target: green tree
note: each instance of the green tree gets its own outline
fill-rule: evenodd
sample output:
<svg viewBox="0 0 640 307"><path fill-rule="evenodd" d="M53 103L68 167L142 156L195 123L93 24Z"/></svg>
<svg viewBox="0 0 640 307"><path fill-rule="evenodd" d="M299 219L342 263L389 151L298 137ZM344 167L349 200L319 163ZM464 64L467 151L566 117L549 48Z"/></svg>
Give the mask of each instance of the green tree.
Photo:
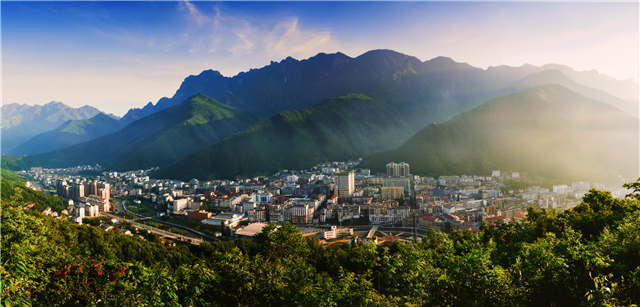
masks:
<svg viewBox="0 0 640 307"><path fill-rule="evenodd" d="M640 200L640 178L637 178L639 179L635 182L631 183L627 183L623 184L623 186L624 188L633 190L633 192L626 195L625 197L630 198L634 198L638 200Z"/></svg>
<svg viewBox="0 0 640 307"><path fill-rule="evenodd" d="M202 210L209 210L210 208L209 204L207 202L203 202L200 208Z"/></svg>
<svg viewBox="0 0 640 307"><path fill-rule="evenodd" d="M286 221L279 227L273 222L268 223L263 229L261 233L256 234L254 240L260 247L267 258L276 259L293 256L306 256L309 252L309 248L306 242L300 233L300 230L295 226Z"/></svg>

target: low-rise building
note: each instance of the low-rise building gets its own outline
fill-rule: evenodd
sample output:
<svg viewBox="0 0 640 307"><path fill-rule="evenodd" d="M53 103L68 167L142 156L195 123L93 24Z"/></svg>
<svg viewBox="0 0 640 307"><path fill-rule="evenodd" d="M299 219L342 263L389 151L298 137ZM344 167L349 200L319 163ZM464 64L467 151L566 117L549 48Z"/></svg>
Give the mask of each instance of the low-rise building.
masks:
<svg viewBox="0 0 640 307"><path fill-rule="evenodd" d="M188 219L201 221L212 217L212 213L204 210L198 210L196 211L191 211L187 212L187 215Z"/></svg>
<svg viewBox="0 0 640 307"><path fill-rule="evenodd" d="M334 225L335 226L331 226L331 230L329 231L324 232L323 236L327 240L347 235L353 235L353 229L349 228L338 228Z"/></svg>
<svg viewBox="0 0 640 307"><path fill-rule="evenodd" d="M218 226L223 225L226 227L233 227L237 225L244 217L244 213L238 212L222 212L214 217L208 218L201 221L201 223L211 225L216 225Z"/></svg>

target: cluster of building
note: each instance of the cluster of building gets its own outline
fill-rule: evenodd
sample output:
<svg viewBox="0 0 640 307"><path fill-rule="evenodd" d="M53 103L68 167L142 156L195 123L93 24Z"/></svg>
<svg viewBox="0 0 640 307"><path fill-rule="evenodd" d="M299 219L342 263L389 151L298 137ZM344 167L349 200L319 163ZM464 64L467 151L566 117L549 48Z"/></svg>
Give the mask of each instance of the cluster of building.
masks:
<svg viewBox="0 0 640 307"><path fill-rule="evenodd" d="M69 183L66 180L60 179L56 181L56 195L79 202L97 206L102 211L110 211L110 184L106 182L94 180L84 180L77 179Z"/></svg>
<svg viewBox="0 0 640 307"><path fill-rule="evenodd" d="M180 214L207 224L231 227L244 220L254 223L279 222L288 221L295 224L315 224L365 218L372 224L392 224L412 227L416 223L421 227L427 226L444 231L466 227L475 230L482 220L492 223L498 221L522 221L528 206L551 209L562 206L566 199L589 189L588 183L574 183L570 186L555 186L553 191L534 186L516 191L502 192L502 181L506 179L519 180L520 172L513 172L504 177L499 170L492 171L491 176L441 176L436 178L411 175L409 164L404 162L387 164L387 174L372 175L368 169L357 169L358 161L350 161L345 163L335 162L329 165L319 165L310 170L277 173L272 176L235 180L200 181L193 179L188 182L149 179L143 171L120 174L104 174L110 178L122 177L127 186L135 185L142 188L122 190L130 195L153 192L149 195L153 202L167 205L167 214ZM211 208L223 209L216 217L211 212L201 209L205 203Z"/></svg>
<svg viewBox="0 0 640 307"><path fill-rule="evenodd" d="M29 177L34 179L34 182L40 183L45 188L55 186L57 180L62 179L69 180L82 179L82 176L76 174L83 172L93 172L102 170L101 165L83 165L85 166L80 166L65 168L53 168L51 169L39 167L31 167L29 171L24 170L18 171L17 174L24 177ZM36 189L32 182L28 182L28 188Z"/></svg>
<svg viewBox="0 0 640 307"><path fill-rule="evenodd" d="M632 192L632 190L617 186L610 186L600 183L595 183L591 184L588 182L572 182L571 187L565 184L561 185L553 185L553 192L558 194L565 195L570 195L577 199L581 199L590 189L594 188L603 191L607 191L611 192L612 196L616 198L624 198L628 194Z"/></svg>
<svg viewBox="0 0 640 307"><path fill-rule="evenodd" d="M106 212L111 211L110 198L110 184L106 182L95 180L89 180L78 178L68 181L64 177L56 180L55 186L57 195L63 197L68 200L69 206L61 212L71 217L72 221L82 225L82 220L86 217L91 217L98 216L100 211Z"/></svg>
<svg viewBox="0 0 640 307"><path fill-rule="evenodd" d="M69 206L61 212L71 217L71 221L78 224L82 225L82 222L85 217L94 217L99 216L100 206L86 202L74 202L73 200L69 200Z"/></svg>
<svg viewBox="0 0 640 307"><path fill-rule="evenodd" d="M89 181L73 176L59 176L48 170L35 168L30 171L40 179L55 180L56 193L71 200L66 213L78 220L99 211L109 211L109 197L114 196L132 196L143 195L157 207L159 215L169 214L181 215L204 224L234 227L244 220L250 223L285 222L303 225L340 222L351 219L361 219L373 224L392 224L405 227L433 228L445 232L455 229L477 231L480 222L493 223L501 221L523 221L528 206L551 209L562 208L567 199L580 199L592 187L611 191L614 197L623 197L629 190L588 182L574 182L570 185L555 185L551 191L537 186L505 191L502 182L506 180L520 180L520 172L513 172L503 176L499 170L492 171L491 176L477 175L443 176L436 178L411 175L409 164L391 162L386 165L386 174L372 175L369 169L357 168L360 160L317 165L310 170L296 171L284 170L273 175L235 180L187 181L150 179L148 174L158 168L125 172L104 172L102 177L105 181ZM333 229L324 236L340 236L341 230ZM217 216L207 209L216 209Z"/></svg>
<svg viewBox="0 0 640 307"><path fill-rule="evenodd" d="M77 174L81 172L97 172L102 171L103 167L98 164L94 165L85 165L66 168L53 168L31 167L29 171L23 170L18 172L18 174L23 176L27 175L33 178L37 179L47 174L51 175L68 174Z"/></svg>

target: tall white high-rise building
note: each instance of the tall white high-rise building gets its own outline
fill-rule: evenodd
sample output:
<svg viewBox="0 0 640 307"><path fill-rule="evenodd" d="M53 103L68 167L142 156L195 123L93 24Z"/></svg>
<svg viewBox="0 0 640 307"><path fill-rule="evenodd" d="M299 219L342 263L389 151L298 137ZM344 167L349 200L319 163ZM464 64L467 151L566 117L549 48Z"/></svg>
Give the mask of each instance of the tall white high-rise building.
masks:
<svg viewBox="0 0 640 307"><path fill-rule="evenodd" d="M405 176L410 176L409 164L408 164L404 162L400 162L398 165L398 176L404 177Z"/></svg>
<svg viewBox="0 0 640 307"><path fill-rule="evenodd" d="M557 194L566 194L568 191L568 186L565 184L561 184L563 185L554 185L553 188L553 192Z"/></svg>
<svg viewBox="0 0 640 307"><path fill-rule="evenodd" d="M408 164L404 162L397 163L393 162L391 162L386 165L387 169L387 176L392 177L401 177L410 176L410 171L409 164Z"/></svg>
<svg viewBox="0 0 640 307"><path fill-rule="evenodd" d="M399 172L398 164L393 162L391 162L386 165L387 171L387 176L391 177L398 176Z"/></svg>
<svg viewBox="0 0 640 307"><path fill-rule="evenodd" d="M349 171L351 172L336 173L334 179L335 188L334 186L335 195L339 198L348 197L352 197L355 189L355 175L353 171Z"/></svg>

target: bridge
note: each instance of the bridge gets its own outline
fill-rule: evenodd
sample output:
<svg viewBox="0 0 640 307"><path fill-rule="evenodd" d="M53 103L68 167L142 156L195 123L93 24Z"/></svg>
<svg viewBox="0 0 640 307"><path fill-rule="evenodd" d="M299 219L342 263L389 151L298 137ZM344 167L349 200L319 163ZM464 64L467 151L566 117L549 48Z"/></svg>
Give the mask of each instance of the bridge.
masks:
<svg viewBox="0 0 640 307"><path fill-rule="evenodd" d="M377 231L379 226L378 225L374 225L370 230L368 233L367 237L365 238L369 239L372 238L372 237L376 232Z"/></svg>
<svg viewBox="0 0 640 307"><path fill-rule="evenodd" d="M158 228L123 218L122 217L105 212L101 212L101 214L114 218L125 221L133 225L138 228L144 229L150 232L158 234L165 237L169 237L174 239L178 239L190 242L197 245L203 242L203 240L198 238L191 237L166 231Z"/></svg>

